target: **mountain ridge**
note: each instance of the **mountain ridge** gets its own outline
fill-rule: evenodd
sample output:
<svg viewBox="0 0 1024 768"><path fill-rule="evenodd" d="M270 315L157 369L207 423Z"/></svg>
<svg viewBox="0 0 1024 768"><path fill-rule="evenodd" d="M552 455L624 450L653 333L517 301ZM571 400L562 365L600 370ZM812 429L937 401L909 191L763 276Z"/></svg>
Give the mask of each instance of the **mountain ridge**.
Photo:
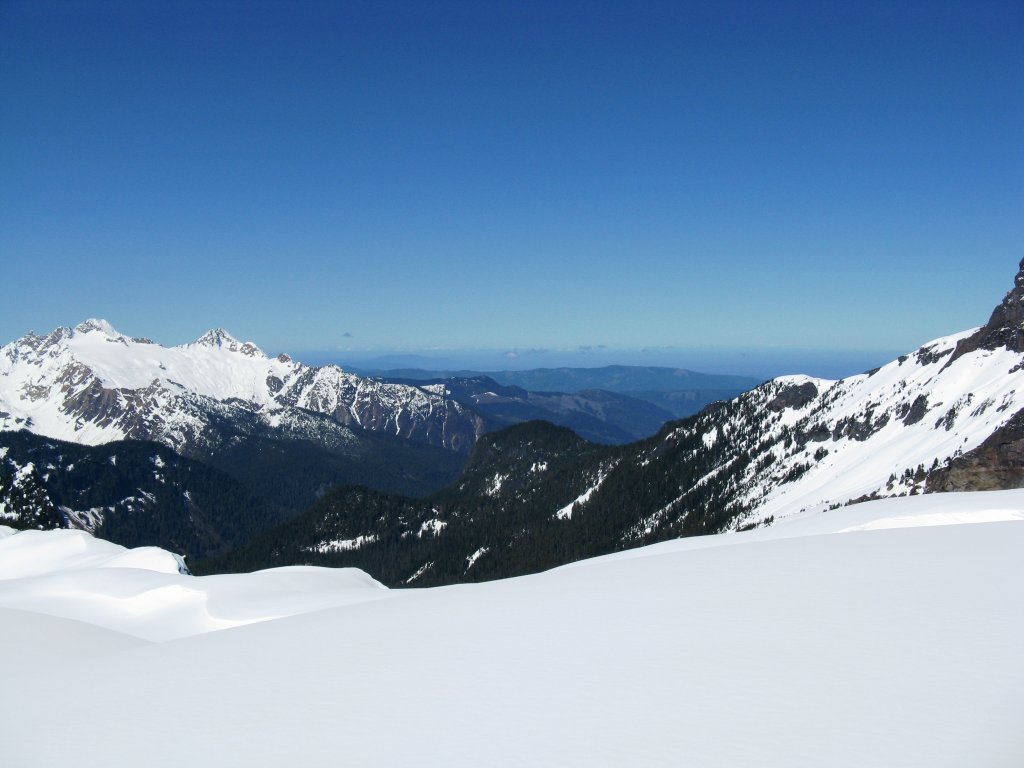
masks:
<svg viewBox="0 0 1024 768"><path fill-rule="evenodd" d="M1024 353L1012 347L1018 320L999 320L988 344L969 347L987 327L939 338L875 370L834 381L801 375L778 377L732 400L712 405L697 415L665 425L656 436L629 445L607 448L580 441L569 445L565 433L544 424L523 424L481 437L462 476L454 484L419 501L386 494L369 499L363 492L339 488L302 516L207 567L234 570L287 564L356 565L390 585L430 585L498 578L541 570L576 560L674 538L770 525L780 516L828 510L865 500L947 490L1022 487L1024 476ZM1024 282L1024 262L1006 301L1014 301ZM370 520L359 511L369 502L378 513ZM327 546L332 540L349 543L340 549Z"/></svg>
<svg viewBox="0 0 1024 768"><path fill-rule="evenodd" d="M588 390L603 390L645 401L680 418L694 414L710 403L730 399L760 384L764 380L751 377L725 374L709 374L687 369L660 366L607 365L596 367L563 367L494 371L454 370L354 368L361 372L388 380L412 383L434 380L464 379L485 376L504 386L515 386L531 392L554 392L577 393Z"/></svg>
<svg viewBox="0 0 1024 768"><path fill-rule="evenodd" d="M465 454L483 429L483 419L456 402L417 387L384 383L350 374L336 366L310 367L282 355L270 359L253 342L240 342L223 329L212 329L192 343L168 347L124 335L104 320L90 319L73 328L61 327L41 337L33 332L0 348L0 430L25 428L50 437L93 445L119 439L155 440L186 454L197 455L227 438L217 429L217 421L257 422L266 427L307 434L324 429L328 419L340 439L351 439L352 428L382 432Z"/></svg>

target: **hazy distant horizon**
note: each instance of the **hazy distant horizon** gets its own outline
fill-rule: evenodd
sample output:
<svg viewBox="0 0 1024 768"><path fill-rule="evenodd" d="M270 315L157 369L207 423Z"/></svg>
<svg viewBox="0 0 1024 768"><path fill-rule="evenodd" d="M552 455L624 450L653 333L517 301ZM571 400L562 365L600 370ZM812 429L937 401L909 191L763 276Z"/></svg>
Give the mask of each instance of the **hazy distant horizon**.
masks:
<svg viewBox="0 0 1024 768"><path fill-rule="evenodd" d="M520 371L541 368L595 368L615 365L681 368L703 373L744 376L762 380L789 374L802 374L831 379L847 377L883 365L912 350L840 350L797 348L727 348L693 347L685 348L561 350L551 349L505 350L500 349L376 350L347 351L309 350L290 353L294 358L313 365L337 364L344 368L371 370L420 369L442 371L468 370L481 372Z"/></svg>
<svg viewBox="0 0 1024 768"><path fill-rule="evenodd" d="M824 378L840 378L878 367L916 348L890 349L853 349L816 347L681 345L617 348L601 345L566 348L533 346L494 348L433 347L429 348L318 348L300 344L284 347L268 344L260 338L238 333L229 325L218 327L241 342L252 342L270 357L284 354L309 365L337 364L344 368L365 371L381 371L399 369L419 369L454 372L467 370L481 372L519 371L542 368L595 368L615 365L680 368L702 373L744 376L762 380L788 374L804 374ZM165 348L191 343L215 327L211 326L192 338L167 339L152 336L138 328L124 327L105 318L94 316L64 323L63 327L73 328L91 319L108 325L109 331L135 338L145 338ZM31 334L44 335L62 326L24 329L15 336L0 340L1 347Z"/></svg>

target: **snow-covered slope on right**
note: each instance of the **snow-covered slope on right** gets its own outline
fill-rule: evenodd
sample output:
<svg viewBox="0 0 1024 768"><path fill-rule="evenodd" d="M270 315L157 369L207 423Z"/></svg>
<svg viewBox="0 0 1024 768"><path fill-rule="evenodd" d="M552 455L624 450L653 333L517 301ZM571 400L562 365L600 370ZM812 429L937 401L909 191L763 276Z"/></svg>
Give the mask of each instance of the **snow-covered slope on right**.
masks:
<svg viewBox="0 0 1024 768"><path fill-rule="evenodd" d="M937 489L936 470L946 468L1011 423L1024 405L1024 374L1020 373L1022 353L1005 349L981 349L953 358L957 347L976 332L967 332L935 341L872 372L834 382L797 376L779 378L696 425L705 444L739 440L752 460L737 473L738 503L753 509L759 519L801 509L822 508L868 498L902 495ZM765 417L758 421L743 419L743 409L755 406ZM731 467L746 458L738 451ZM726 467L716 467L715 475Z"/></svg>
<svg viewBox="0 0 1024 768"><path fill-rule="evenodd" d="M749 526L804 510L821 510L869 499L939 491L978 490L1021 487L1024 481L1024 260L1012 288L984 326L936 340L876 370L834 382L805 376L783 376L678 426L640 451L637 462L644 466L671 452L675 464L687 467L687 483L679 485L679 495L651 514L635 532L640 540L664 524L680 524L698 509L695 500L717 510L711 530Z"/></svg>

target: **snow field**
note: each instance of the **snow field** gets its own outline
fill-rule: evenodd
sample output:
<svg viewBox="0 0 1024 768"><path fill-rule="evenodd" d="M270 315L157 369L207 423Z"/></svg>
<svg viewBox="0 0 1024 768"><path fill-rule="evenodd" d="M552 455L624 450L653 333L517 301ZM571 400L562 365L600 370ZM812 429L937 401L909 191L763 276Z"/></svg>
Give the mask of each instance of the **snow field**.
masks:
<svg viewBox="0 0 1024 768"><path fill-rule="evenodd" d="M68 632L66 650L44 664L12 664L5 672L5 716L0 719L0 745L9 766L80 765L82 755L103 766L254 765L605 766L1020 766L1024 737L1019 725L1024 669L1018 649L1024 621L1019 585L1024 575L1024 491L885 499L823 514L796 516L768 529L672 542L513 580L421 590L382 590L365 577L344 588L380 596L317 609L300 595L334 578L327 569L304 569L271 600L259 579L276 579L274 571L227 577L231 590L202 585L207 580L155 572L157 579L189 581L238 614L275 601L295 615L159 643L98 648L84 665L73 648L82 625L5 610L0 620L19 631L0 634L7 659L38 637ZM75 712L55 731L50 717L57 696L60 712ZM134 583L140 570L94 568Z"/></svg>

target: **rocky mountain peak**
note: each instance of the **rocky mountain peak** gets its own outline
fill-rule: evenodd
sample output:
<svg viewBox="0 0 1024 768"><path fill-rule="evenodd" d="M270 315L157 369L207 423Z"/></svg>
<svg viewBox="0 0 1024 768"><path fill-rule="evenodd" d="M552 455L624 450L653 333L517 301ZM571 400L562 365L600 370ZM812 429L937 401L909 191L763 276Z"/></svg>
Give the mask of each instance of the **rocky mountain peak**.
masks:
<svg viewBox="0 0 1024 768"><path fill-rule="evenodd" d="M77 333L86 333L99 332L109 337L116 338L123 336L107 321L102 319L90 318L79 324L73 329Z"/></svg>
<svg viewBox="0 0 1024 768"><path fill-rule="evenodd" d="M233 337L229 332L222 328L215 328L208 331L201 336L193 343L198 346L219 347L228 347L239 344L238 340Z"/></svg>
<svg viewBox="0 0 1024 768"><path fill-rule="evenodd" d="M257 358L265 357L264 353L258 346L251 342L240 342L223 328L216 328L208 331L196 340L193 344L197 346L202 346L214 348L219 348Z"/></svg>
<svg viewBox="0 0 1024 768"><path fill-rule="evenodd" d="M1022 259L1014 281L1014 286L994 309L988 322L974 334L959 342L950 359L948 365L964 354L980 349L993 350L1003 348L1019 353L1024 352L1024 259Z"/></svg>
<svg viewBox="0 0 1024 768"><path fill-rule="evenodd" d="M1024 351L1024 334L1022 330L1024 326L1024 259L1019 263L1019 270L1015 278L1014 287L1004 298L1000 305L995 308L987 324L982 330L989 333L998 332L1007 332L1012 334L1012 338L1007 338L1009 349L1019 352Z"/></svg>

